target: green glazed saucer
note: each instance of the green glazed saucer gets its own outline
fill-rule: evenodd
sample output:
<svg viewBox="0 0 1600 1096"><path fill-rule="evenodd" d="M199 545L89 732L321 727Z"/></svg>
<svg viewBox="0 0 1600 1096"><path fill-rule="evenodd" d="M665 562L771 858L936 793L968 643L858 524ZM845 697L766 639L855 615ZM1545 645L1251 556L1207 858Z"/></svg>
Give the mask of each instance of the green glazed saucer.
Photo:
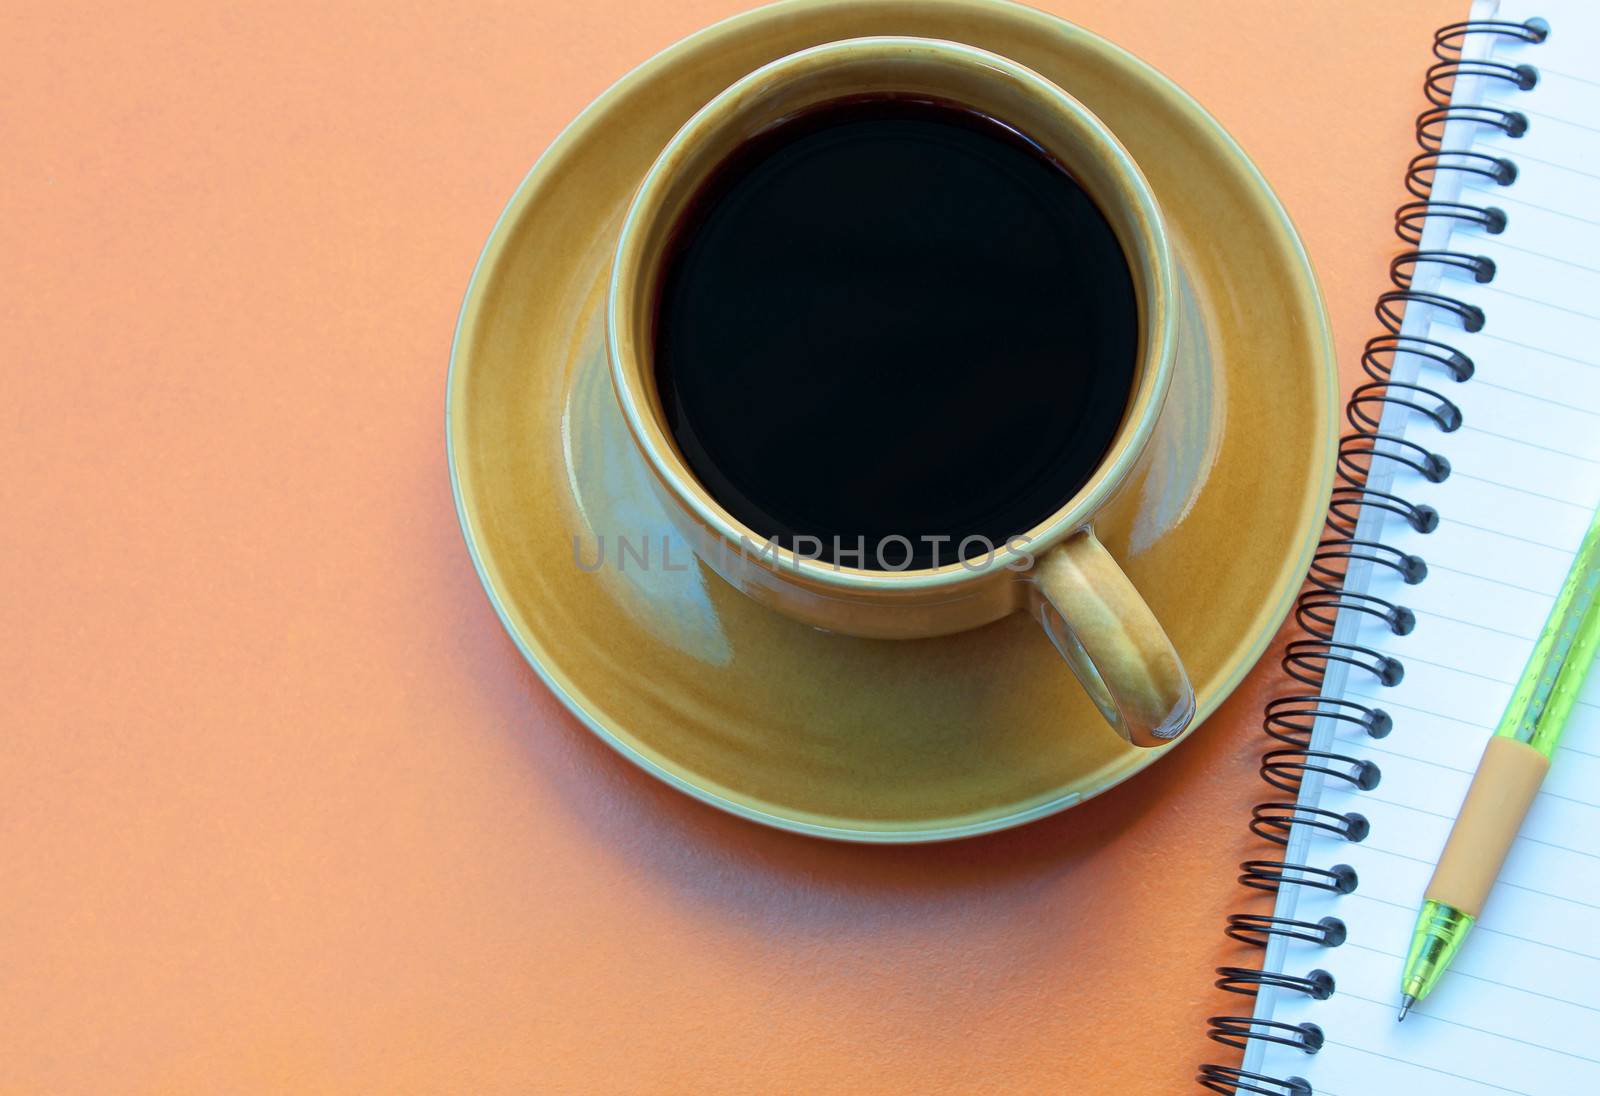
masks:
<svg viewBox="0 0 1600 1096"><path fill-rule="evenodd" d="M1136 750L1112 733L1034 622L1019 615L973 632L922 641L865 640L822 633L759 607L694 562L652 493L611 391L603 340L604 294L615 236L634 187L667 139L701 104L755 66L810 45L860 35L897 34L961 40L1015 59L1058 83L1100 116L1142 166L1163 209L1213 355L1210 375L1177 375L1154 440L1130 484L1095 527L1166 628L1193 679L1201 719L1213 712L1258 658L1286 613L1316 544L1332 476L1337 382L1328 325L1307 259L1283 210L1254 166L1214 120L1172 83L1116 46L1051 16L999 0L790 0L729 19L680 42L634 70L588 107L539 159L492 230L466 295L452 355L446 416L452 482L465 538L490 600L530 665L585 725L647 771L716 806L767 824L821 836L872 842L923 842L994 831L1071 807L1160 760L1168 749Z"/></svg>

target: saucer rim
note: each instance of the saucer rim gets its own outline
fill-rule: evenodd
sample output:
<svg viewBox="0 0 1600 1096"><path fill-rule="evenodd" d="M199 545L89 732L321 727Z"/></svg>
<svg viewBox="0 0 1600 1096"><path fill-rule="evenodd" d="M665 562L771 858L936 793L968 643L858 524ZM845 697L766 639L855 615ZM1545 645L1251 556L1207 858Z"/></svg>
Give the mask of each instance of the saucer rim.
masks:
<svg viewBox="0 0 1600 1096"><path fill-rule="evenodd" d="M1218 709L1259 661L1289 611L1320 537L1320 520L1334 479L1333 440L1337 435L1338 373L1331 325L1320 283L1293 220L1257 165L1214 116L1170 78L1126 49L1068 20L1011 0L924 0L934 6L955 9L1001 8L1010 16L1044 22L1053 31L1083 37L1141 73L1175 109L1201 128L1247 177L1264 212L1274 215L1273 231L1287 244L1285 257L1303 276L1295 287L1307 320L1319 328L1323 413L1316 417L1323 443L1317 450L1314 488L1303 496L1301 544L1286 559L1288 576L1275 603L1262 606L1253 617L1252 639L1245 643L1208 703L1199 703L1192 725L1170 745L1149 749L1150 758L1142 764L1117 768L1111 777L1005 814L986 814L970 823L945 819L934 825L893 823L894 828L863 828L806 820L804 810L781 815L753 806L717 781L691 781L646 747L628 740L589 712L548 663L547 653L520 634L502 600L471 526L457 453L454 426L466 326L480 300L480 280L488 263L504 249L503 227L531 201L532 188L547 164L564 152L570 137L599 122L595 107L691 44L704 47L745 21L758 22L803 9L850 9L859 0L781 0L731 15L671 43L612 82L563 126L519 181L495 221L472 268L452 336L444 402L445 453L456 517L478 580L504 630L543 683L584 726L623 757L665 783L719 810L788 832L858 844L899 845L933 843L998 832L1053 815L1107 791L1148 768L1193 733Z"/></svg>

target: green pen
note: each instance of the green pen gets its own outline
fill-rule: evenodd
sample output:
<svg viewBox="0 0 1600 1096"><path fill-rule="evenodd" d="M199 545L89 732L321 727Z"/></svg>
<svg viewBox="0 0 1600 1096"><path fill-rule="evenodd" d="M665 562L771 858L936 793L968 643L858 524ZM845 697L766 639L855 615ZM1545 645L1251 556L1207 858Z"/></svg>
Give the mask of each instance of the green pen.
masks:
<svg viewBox="0 0 1600 1096"><path fill-rule="evenodd" d="M1453 959L1475 921L1542 780L1600 646L1600 512L1596 513L1502 718L1488 744L1425 895L1402 972L1400 1018L1429 994Z"/></svg>

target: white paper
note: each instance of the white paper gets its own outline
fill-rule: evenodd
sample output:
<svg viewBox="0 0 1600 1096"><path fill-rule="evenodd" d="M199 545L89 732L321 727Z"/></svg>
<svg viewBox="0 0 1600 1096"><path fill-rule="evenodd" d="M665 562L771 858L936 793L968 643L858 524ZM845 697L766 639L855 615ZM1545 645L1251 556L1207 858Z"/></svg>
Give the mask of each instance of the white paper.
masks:
<svg viewBox="0 0 1600 1096"><path fill-rule="evenodd" d="M1474 35L1466 54L1538 69L1538 84L1526 92L1495 80L1458 81L1455 100L1519 111L1529 118L1528 133L1515 139L1487 126L1453 125L1444 145L1507 158L1519 171L1510 187L1476 177L1440 177L1462 202L1504 209L1508 227L1498 236L1459 221L1430 220L1423 246L1489 257L1497 270L1488 285L1428 264L1417 285L1482 308L1485 327L1469 335L1443 310L1412 306L1404 331L1451 345L1474 359L1475 376L1459 384L1435 363L1403 358L1395 376L1435 389L1460 407L1464 425L1448 434L1426 417L1390 405L1382 427L1449 459L1453 472L1439 484L1407 469L1393 471L1386 490L1440 512L1439 528L1423 535L1396 517L1367 517L1360 533L1423 558L1429 575L1413 586L1385 567L1354 568L1351 587L1413 609L1417 627L1402 637L1364 613L1341 615L1339 637L1400 660L1404 680L1388 688L1360 669L1335 671L1326 687L1393 716L1393 733L1380 740L1337 720L1319 724L1317 748L1373 761L1383 776L1370 792L1336 779L1308 780L1301 802L1367 817L1371 834L1359 844L1298 826L1285 858L1309 865L1354 867L1360 884L1349 896L1285 886L1276 912L1308 922L1335 915L1347 925L1347 943L1335 948L1277 941L1266 956L1272 967L1298 976L1319 968L1334 976L1336 990L1322 1002L1288 990L1261 994L1257 1016L1320 1026L1327 1040L1318 1054L1253 1042L1244 1067L1277 1077L1299 1076L1327 1096L1415 1093L1455 1096L1600 1094L1600 680L1592 680L1480 920L1452 969L1402 1026L1396 1023L1401 965L1424 889L1477 764L1600 498L1600 64L1600 3L1516 1L1475 7L1474 17L1548 20L1552 33L1537 46Z"/></svg>

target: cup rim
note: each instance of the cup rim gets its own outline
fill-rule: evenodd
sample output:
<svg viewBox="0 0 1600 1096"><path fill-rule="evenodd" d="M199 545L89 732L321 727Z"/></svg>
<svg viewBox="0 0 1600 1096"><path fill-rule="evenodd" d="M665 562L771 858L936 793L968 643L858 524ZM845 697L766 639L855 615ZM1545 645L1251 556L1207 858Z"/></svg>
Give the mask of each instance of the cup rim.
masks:
<svg viewBox="0 0 1600 1096"><path fill-rule="evenodd" d="M924 592L975 583L1000 571L1027 571L1029 561L1089 525L1093 516L1123 483L1152 436L1168 390L1176 353L1176 272L1162 217L1149 184L1126 149L1091 110L1041 74L998 54L959 42L911 36L869 36L824 43L778 58L752 71L706 102L670 139L648 169L629 206L618 237L606 300L607 351L612 380L629 431L661 485L702 525L737 552L749 543L763 550L746 558L806 584L834 590ZM1095 155L1113 166L1153 288L1149 300L1140 299L1139 362L1134 387L1117 432L1091 477L1060 507L998 547L979 565L960 560L935 568L880 570L842 566L769 545L766 536L743 524L713 498L684 461L636 378L650 373L627 368L635 325L636 283L648 274L643 261L643 228L660 217L675 164L687 149L710 136L735 113L747 94L805 70L877 56L902 58L912 54L979 66L996 78L1010 79L1068 119ZM1132 263L1135 248L1120 240Z"/></svg>

